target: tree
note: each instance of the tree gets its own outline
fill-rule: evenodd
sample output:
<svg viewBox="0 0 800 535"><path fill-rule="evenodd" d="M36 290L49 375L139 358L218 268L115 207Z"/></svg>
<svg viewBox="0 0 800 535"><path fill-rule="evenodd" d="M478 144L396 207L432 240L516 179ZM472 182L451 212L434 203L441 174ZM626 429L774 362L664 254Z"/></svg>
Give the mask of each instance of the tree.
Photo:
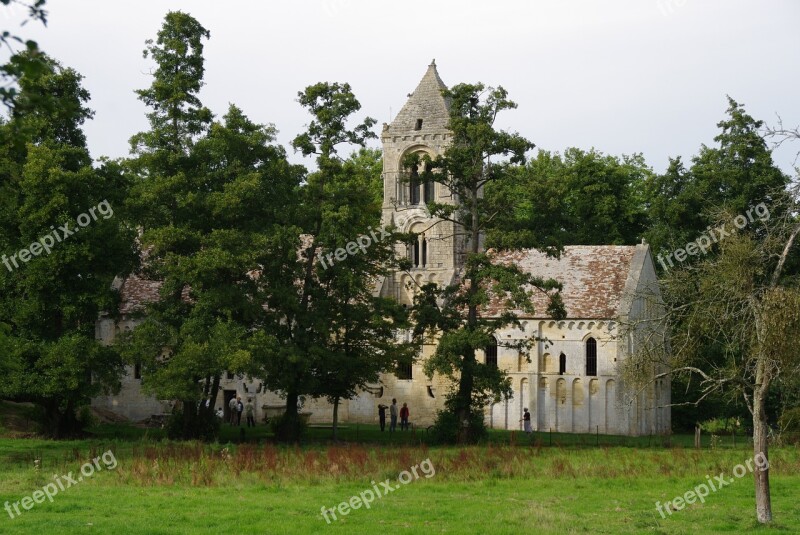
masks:
<svg viewBox="0 0 800 535"><path fill-rule="evenodd" d="M514 170L506 181L486 185L486 201L497 208L497 218L486 238L493 243L509 247L545 246L557 251L562 245L585 245L608 244L631 245L639 242L646 228L646 218L643 191L645 182L652 173L641 155L617 157L604 155L593 150L588 152L575 148L568 148L562 155L541 150L536 157Z"/></svg>
<svg viewBox="0 0 800 535"><path fill-rule="evenodd" d="M223 372L244 372L252 369L252 335L265 320L265 312L258 298L258 274L262 269L275 226L284 224L292 215L285 211L304 171L287 163L284 149L273 145L275 128L253 123L233 104L221 122L211 122L211 112L200 103L197 94L203 82L202 39L209 34L196 20L182 13L169 13L155 43L149 42L147 52L158 64L151 87L137 93L153 110L148 116L152 129L131 138L136 158L129 163L138 178L128 203L141 227L140 241L145 254L144 273L162 283L159 301L148 306L145 321L122 343L128 363L139 363L147 377L145 389L161 398L180 400L180 409L172 434L185 438L212 438L217 431L213 404L204 401L216 399Z"/></svg>
<svg viewBox="0 0 800 535"><path fill-rule="evenodd" d="M687 170L680 159L672 159L665 175L653 175L646 186L647 210L650 228L645 236L655 251L661 253L674 250L695 239L714 223L714 213L722 208L738 215L763 202L770 203L776 193L782 191L789 182L789 177L773 164L771 152L760 132L764 123L747 114L743 105L728 97L727 118L717 124L721 131L714 139L717 145L712 147L703 145L698 155L693 158L691 168Z"/></svg>
<svg viewBox="0 0 800 535"><path fill-rule="evenodd" d="M32 40L27 40L6 30L0 34L0 47L6 47L13 52L9 62L0 66L0 100L7 108L12 109L16 107L16 97L20 93L16 85L23 77L32 80L46 74L49 70L48 60L40 51L36 42ZM0 4L7 6L20 5L25 7L29 16L23 21L22 26L31 20L39 21L46 26L47 20L47 13L44 8L46 0L35 0L29 3L18 0L0 0ZM40 99L35 103L39 108L47 107L53 109L54 101L49 99ZM25 49L19 53L14 50L14 45L24 45Z"/></svg>
<svg viewBox="0 0 800 535"><path fill-rule="evenodd" d="M760 210L761 219L755 221L757 233L734 229L731 236L720 242L717 255L709 255L697 263L671 272L661 281L669 307L666 317L672 328L669 338L672 354L643 351L628 362L625 375L641 384L648 380L639 373L654 361L670 366L671 371L656 375L656 379L670 373L696 376L699 380L702 397L713 395L735 396L744 401L752 415L754 457L768 462L769 424L766 410L768 396L780 376L793 377L800 371L800 361L797 357L795 343L800 335L800 296L797 273L786 273L785 266L800 231L796 218L788 215L769 217L769 212L787 214L786 207L771 205L768 210ZM757 520L762 523L772 522L768 467L754 470ZM729 212L720 218L720 225L734 216ZM789 212L797 213L797 202L793 199Z"/></svg>
<svg viewBox="0 0 800 535"><path fill-rule="evenodd" d="M359 387L377 379L380 372L392 369L404 351L402 344L394 343L395 331L405 325L404 311L391 301L373 297L374 284L391 265L393 240L376 229L380 214L380 197L375 189L376 154L362 151L344 161L339 155L340 146L363 145L367 139L375 137L371 130L375 120L368 117L351 129L347 127L348 119L361 108L348 84L318 82L298 94L300 103L313 116L306 131L294 139L293 146L306 156L316 156L317 171L309 175L298 196L297 226L283 229L284 239L276 242L272 264L265 266L264 293L270 319L263 337L273 342L261 344L263 373L267 387L285 394L287 407L278 429L279 439L290 441L298 440L301 426L298 411L299 396L327 397L338 410L339 400L351 397ZM371 234L370 229L377 235L360 250L347 245ZM335 252L347 248L345 259Z"/></svg>
<svg viewBox="0 0 800 535"><path fill-rule="evenodd" d="M649 227L645 235L656 254L657 266L662 273L673 268L676 263L669 259L670 254L705 236L716 226L720 211L735 215L745 214L763 202L777 212L785 208L782 203L773 204L773 200L782 194L790 179L774 164L770 150L761 134L764 123L747 114L742 104L728 97L727 117L718 123L721 132L714 138L716 145L709 146L703 145L688 169L680 158L673 159L664 175L653 175L646 186ZM725 406L725 415L745 411L741 398L733 400L716 392L701 394L695 379L688 376L676 376L672 382L673 401L680 404L676 412L677 418L694 423L703 419L711 407ZM724 348L710 345L705 348L706 355L724 361ZM796 254L791 253L787 267L789 271L796 272ZM744 230L755 233L755 227L748 225ZM711 248L706 254L715 254L715 249ZM723 223L729 228L732 224L730 220ZM772 217L780 217L781 213L773 213Z"/></svg>
<svg viewBox="0 0 800 535"><path fill-rule="evenodd" d="M518 324L516 315L509 311L517 309L532 312L531 296L534 291L546 292L550 298L550 311L556 318L564 314L558 293L559 284L552 280L544 280L522 272L516 266L494 264L491 253L482 252L482 235L492 229L493 218L497 215L483 199L484 187L507 180L514 166L524 163L526 153L534 145L517 134L495 129L494 122L499 113L516 107L503 88L486 88L481 84L460 84L444 92L451 105L449 128L452 133L452 142L443 154L421 166L417 155L409 156L406 166L426 169L424 179L442 183L458 200L458 205L429 203L428 208L432 217L455 223L459 235L466 239L467 248L463 276L458 283L442 288L428 284L416 295L414 317L418 336L440 336L436 351L425 363L425 371L428 376L438 373L452 381L455 386L448 396L446 410L438 416L437 425L441 428L456 426L458 430L452 438L462 442L475 441L482 430L482 409L491 398L510 395L510 381L503 371L477 361L475 352L488 346L495 331L505 325ZM495 295L505 302L507 311L496 318L484 317L482 308ZM523 341L513 347L527 353L529 341Z"/></svg>
<svg viewBox="0 0 800 535"><path fill-rule="evenodd" d="M11 328L1 342L10 372L0 387L0 395L21 401L32 401L43 408L47 433L60 438L81 431L75 411L95 396L117 390L123 367L118 352L95 341L94 324L100 312L112 308L117 298L111 288L115 276L133 264L133 233L124 224L120 211L129 185L118 163L105 161L95 169L80 126L92 113L85 105L90 96L81 86L81 75L45 57L49 71L40 77L21 79L17 105L9 122L0 128L3 149L0 166L0 248L5 254L0 272L0 322ZM53 107L37 107L34 103L44 96L56 103Z"/></svg>

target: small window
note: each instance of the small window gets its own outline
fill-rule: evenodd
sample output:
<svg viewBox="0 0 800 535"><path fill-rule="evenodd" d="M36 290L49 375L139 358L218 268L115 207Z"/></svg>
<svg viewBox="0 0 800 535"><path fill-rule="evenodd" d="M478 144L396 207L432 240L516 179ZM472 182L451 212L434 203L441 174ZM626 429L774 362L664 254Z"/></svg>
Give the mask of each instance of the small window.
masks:
<svg viewBox="0 0 800 535"><path fill-rule="evenodd" d="M415 126L415 130L421 130L422 128L423 123L423 119L417 119L416 122Z"/></svg>
<svg viewBox="0 0 800 535"><path fill-rule="evenodd" d="M226 374L226 376L228 380L232 380L234 379L234 375L233 372L228 371Z"/></svg>
<svg viewBox="0 0 800 535"><path fill-rule="evenodd" d="M497 341L493 336L489 345L485 349L486 361L486 365L494 368L498 368L498 356Z"/></svg>
<svg viewBox="0 0 800 535"><path fill-rule="evenodd" d="M421 254L421 264L423 267L427 265L427 241L424 237L422 240L421 249L422 253Z"/></svg>
<svg viewBox="0 0 800 535"><path fill-rule="evenodd" d="M412 365L409 363L402 363L398 365L396 375L399 380L412 380Z"/></svg>
<svg viewBox="0 0 800 535"><path fill-rule="evenodd" d="M414 241L412 248L412 263L413 267L420 267L420 244L418 239Z"/></svg>
<svg viewBox="0 0 800 535"><path fill-rule="evenodd" d="M566 372L566 355L563 353L561 353L559 359L559 375L564 375Z"/></svg>
<svg viewBox="0 0 800 535"><path fill-rule="evenodd" d="M586 342L586 376L597 376L597 344L595 339L590 337Z"/></svg>
<svg viewBox="0 0 800 535"><path fill-rule="evenodd" d="M142 378L141 371L141 364L137 362L134 366L134 378L136 379L140 379Z"/></svg>

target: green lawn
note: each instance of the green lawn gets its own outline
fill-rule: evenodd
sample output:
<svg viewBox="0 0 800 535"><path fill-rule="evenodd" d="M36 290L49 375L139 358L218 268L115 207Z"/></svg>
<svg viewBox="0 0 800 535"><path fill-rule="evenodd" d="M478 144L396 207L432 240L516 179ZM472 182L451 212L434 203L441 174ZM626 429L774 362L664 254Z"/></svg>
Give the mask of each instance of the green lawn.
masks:
<svg viewBox="0 0 800 535"><path fill-rule="evenodd" d="M692 437L674 437L671 449L657 446L647 437L627 440L627 446L591 446L589 437L554 436L550 447L548 434L530 438L502 432L493 433L488 444L467 448L424 446L411 434L391 436L368 426L358 428L359 438L368 443L332 445L324 441L330 431L313 429L311 443L302 447L280 447L269 443L267 434L247 437L263 443L205 445L153 440L155 434L124 427L106 426L96 429L96 439L58 442L28 438L0 439L0 504L17 502L53 481L53 474L77 476L83 462L110 450L118 466L102 470L16 517L0 509L0 534L37 533L51 529L68 533L266 533L273 534L338 533L501 533L704 533L800 533L800 452L794 445L773 449L770 460L775 525L761 530L754 521L753 483L749 473L699 502L662 520L654 503L672 500L721 472L730 478L734 467L752 456L741 439L735 448L693 450L680 445ZM329 523L321 515L321 507L333 508L387 479L398 489L381 498ZM430 464L422 465L408 484L398 484L398 474L428 459ZM350 425L345 438L357 431Z"/></svg>

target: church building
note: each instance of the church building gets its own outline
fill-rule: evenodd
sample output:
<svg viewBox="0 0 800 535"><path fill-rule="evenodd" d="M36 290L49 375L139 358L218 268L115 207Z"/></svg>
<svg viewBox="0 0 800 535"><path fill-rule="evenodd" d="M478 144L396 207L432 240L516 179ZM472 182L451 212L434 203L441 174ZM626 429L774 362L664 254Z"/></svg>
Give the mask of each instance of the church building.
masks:
<svg viewBox="0 0 800 535"><path fill-rule="evenodd" d="M534 315L518 311L521 328L508 327L495 333L495 342L477 355L481 361L505 370L512 379L513 397L484 408L487 426L498 429L521 429L523 409L530 410L533 430L626 435L661 434L670 432L670 385L668 376L635 388L627 385L620 371L625 359L649 339L639 326L658 316L661 301L653 258L648 244L632 246L567 246L558 259L532 249L497 253L496 261L515 264L525 271L544 278L554 278L563 284L562 297L568 316L561 321L547 317L545 300L535 301ZM391 124L382 125L384 195L382 224L418 234L417 243L397 246L397 253L411 259L411 270L394 273L379 282L376 292L410 306L416 288L430 282L446 286L458 281L464 265L466 245L451 222L434 220L426 209L426 202L455 203L459 201L441 184L421 182L419 170L405 168L402 162L410 154L436 156L443 153L450 141L448 103L442 94L445 87L434 61ZM380 383L339 404L339 418L342 423L378 423L378 404L408 403L413 425L425 428L433 423L437 411L442 409L449 386L442 378L428 379L422 371L425 360L436 348L427 344L416 363L381 378ZM135 317L145 304L158 298L159 283L130 277L120 284L122 321L98 320L97 337L110 344L119 330L134 328L140 320ZM142 394L140 372L131 367L119 395L97 398L93 404L137 421L168 411L168 404ZM257 408L257 420L282 413L285 404L277 394L265 390L259 379L230 375L223 377L216 405L224 408L232 395L251 398ZM323 400L306 400L302 409L314 424L332 421L332 406ZM520 339L537 339L528 358L507 346ZM500 314L499 305L493 304L484 313Z"/></svg>

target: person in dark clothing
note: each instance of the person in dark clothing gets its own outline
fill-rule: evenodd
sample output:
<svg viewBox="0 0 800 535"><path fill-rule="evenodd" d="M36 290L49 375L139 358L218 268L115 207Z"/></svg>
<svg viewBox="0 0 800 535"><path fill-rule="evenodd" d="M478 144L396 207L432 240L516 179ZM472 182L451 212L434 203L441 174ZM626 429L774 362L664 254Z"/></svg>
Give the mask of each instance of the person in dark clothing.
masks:
<svg viewBox="0 0 800 535"><path fill-rule="evenodd" d="M237 426L241 426L241 420L242 414L244 410L244 405L242 401L241 402L241 397L237 397Z"/></svg>
<svg viewBox="0 0 800 535"><path fill-rule="evenodd" d="M400 418L401 422L400 424L401 430L409 430L409 425L408 421L409 417L409 410L406 403L402 403L404 404L400 410Z"/></svg>
<svg viewBox="0 0 800 535"><path fill-rule="evenodd" d="M378 407L380 428L382 432L384 431L386 422L386 411L389 407L388 406L383 404L379 404Z"/></svg>

